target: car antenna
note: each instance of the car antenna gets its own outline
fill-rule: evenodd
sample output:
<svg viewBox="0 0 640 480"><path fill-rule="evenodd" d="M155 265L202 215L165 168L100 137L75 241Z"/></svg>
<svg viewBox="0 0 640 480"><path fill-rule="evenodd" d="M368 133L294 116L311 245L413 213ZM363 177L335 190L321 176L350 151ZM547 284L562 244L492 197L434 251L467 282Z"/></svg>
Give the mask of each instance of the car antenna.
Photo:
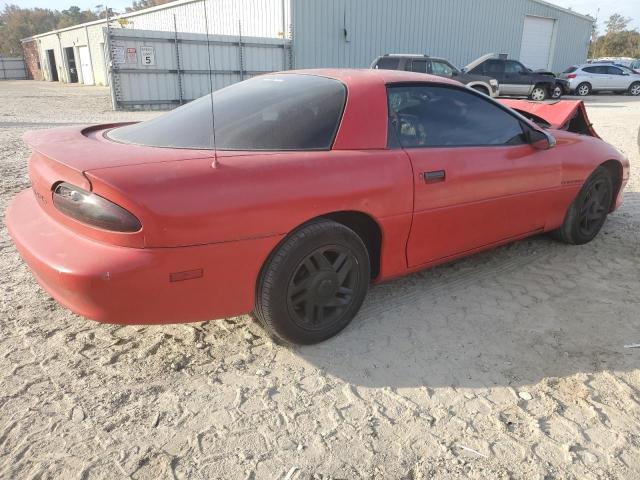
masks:
<svg viewBox="0 0 640 480"><path fill-rule="evenodd" d="M217 155L215 125L214 104L213 99L213 89L211 47L208 23L207 6L208 0L203 0L205 28L206 32L208 62L209 72L210 100L211 108L212 130L212 136L214 155L214 159L211 167L217 168L219 165Z"/></svg>

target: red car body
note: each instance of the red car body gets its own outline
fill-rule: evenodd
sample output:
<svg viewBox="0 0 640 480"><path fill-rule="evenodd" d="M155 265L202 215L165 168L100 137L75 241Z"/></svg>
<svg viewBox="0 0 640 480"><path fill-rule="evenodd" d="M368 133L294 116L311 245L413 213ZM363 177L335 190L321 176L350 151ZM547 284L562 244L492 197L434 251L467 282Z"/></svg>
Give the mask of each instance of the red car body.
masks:
<svg viewBox="0 0 640 480"><path fill-rule="evenodd" d="M583 135L563 130L578 113L586 118L581 102L560 102L562 109L550 107L533 107L527 102L508 100L509 105L548 121L557 145L544 151L529 145L417 149L388 148L387 85L397 83L431 83L459 85L441 78L397 71L316 70L297 73L335 78L347 87L347 101L332 148L328 151L254 152L162 148L121 144L105 138L102 133L118 125L61 128L27 133L25 140L34 149L28 165L32 188L18 194L7 211L7 225L18 250L42 286L62 304L82 316L109 323L162 323L198 321L247 313L254 309L256 282L269 255L291 231L312 219L321 217L358 219L378 230L380 241L372 250L376 283L558 227L585 180L598 166L606 163L616 176L614 209L619 206L629 173L629 162L615 149L587 131ZM52 203L52 189L63 180L110 200L135 215L143 227L132 233L113 232L87 225L61 213ZM446 170L446 177L437 182L425 181L424 172Z"/></svg>

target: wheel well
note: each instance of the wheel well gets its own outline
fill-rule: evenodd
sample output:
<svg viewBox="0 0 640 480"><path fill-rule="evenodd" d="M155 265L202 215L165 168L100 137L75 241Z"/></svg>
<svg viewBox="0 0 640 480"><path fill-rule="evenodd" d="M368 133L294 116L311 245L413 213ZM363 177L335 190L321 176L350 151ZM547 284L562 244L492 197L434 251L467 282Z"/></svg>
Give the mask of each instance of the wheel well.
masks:
<svg viewBox="0 0 640 480"><path fill-rule="evenodd" d="M484 94L489 95L490 91L485 85L479 84L474 84L469 87Z"/></svg>
<svg viewBox="0 0 640 480"><path fill-rule="evenodd" d="M622 166L619 161L613 160L608 160L600 165L608 170L612 178L613 186L614 187L613 198L617 198L617 196L621 187L623 171Z"/></svg>
<svg viewBox="0 0 640 480"><path fill-rule="evenodd" d="M365 245L369 254L372 278L376 278L380 271L380 264L382 240L382 232L380 227L376 221L370 216L364 213L356 211L342 211L340 212L335 212L323 215L319 218L329 219L346 226L354 231L361 239Z"/></svg>

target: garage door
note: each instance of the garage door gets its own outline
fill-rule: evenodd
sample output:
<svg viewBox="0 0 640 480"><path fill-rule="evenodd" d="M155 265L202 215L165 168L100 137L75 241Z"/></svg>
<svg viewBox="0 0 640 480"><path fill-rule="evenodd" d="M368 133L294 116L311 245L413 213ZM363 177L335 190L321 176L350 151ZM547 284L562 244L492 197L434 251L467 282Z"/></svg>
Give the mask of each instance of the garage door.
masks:
<svg viewBox="0 0 640 480"><path fill-rule="evenodd" d="M554 19L531 16L525 16L520 58L520 62L529 68L534 69L545 69L549 68L549 62L551 53L554 24Z"/></svg>

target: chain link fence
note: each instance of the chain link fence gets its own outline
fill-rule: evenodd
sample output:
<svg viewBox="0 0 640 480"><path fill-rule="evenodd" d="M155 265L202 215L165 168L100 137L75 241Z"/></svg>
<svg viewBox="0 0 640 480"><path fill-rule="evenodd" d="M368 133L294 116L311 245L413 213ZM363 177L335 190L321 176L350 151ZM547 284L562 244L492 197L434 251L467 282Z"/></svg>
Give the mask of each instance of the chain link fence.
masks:
<svg viewBox="0 0 640 480"><path fill-rule="evenodd" d="M20 57L4 57L0 56L0 80L16 80L27 79L27 72L24 59Z"/></svg>

